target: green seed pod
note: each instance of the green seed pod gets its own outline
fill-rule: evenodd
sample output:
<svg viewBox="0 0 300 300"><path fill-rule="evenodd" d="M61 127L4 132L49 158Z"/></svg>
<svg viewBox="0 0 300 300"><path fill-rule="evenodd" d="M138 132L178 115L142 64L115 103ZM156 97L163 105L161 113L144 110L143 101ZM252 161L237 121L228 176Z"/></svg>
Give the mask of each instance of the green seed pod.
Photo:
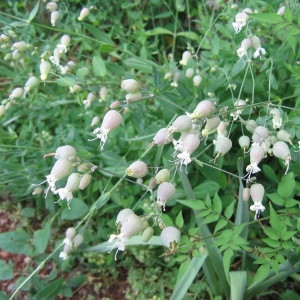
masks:
<svg viewBox="0 0 300 300"><path fill-rule="evenodd" d="M168 181L169 177L170 177L170 173L169 170L165 169L161 169L155 176L155 179L157 184L162 184L160 183Z"/></svg>
<svg viewBox="0 0 300 300"><path fill-rule="evenodd" d="M86 173L87 174L82 175L82 177L80 181L79 188L79 189L83 190L84 189L91 183L92 177L90 174Z"/></svg>
<svg viewBox="0 0 300 300"><path fill-rule="evenodd" d="M77 167L77 171L83 173L87 172L91 170L91 164L87 163L82 163Z"/></svg>
<svg viewBox="0 0 300 300"><path fill-rule="evenodd" d="M0 105L0 117L4 115L6 111L6 110L4 105Z"/></svg>
<svg viewBox="0 0 300 300"><path fill-rule="evenodd" d="M128 176L136 178L143 178L147 173L148 169L146 164L142 161L136 161L130 165L125 171Z"/></svg>
<svg viewBox="0 0 300 300"><path fill-rule="evenodd" d="M148 227L143 231L142 238L143 242L148 242L153 235L154 233L154 229L152 227Z"/></svg>

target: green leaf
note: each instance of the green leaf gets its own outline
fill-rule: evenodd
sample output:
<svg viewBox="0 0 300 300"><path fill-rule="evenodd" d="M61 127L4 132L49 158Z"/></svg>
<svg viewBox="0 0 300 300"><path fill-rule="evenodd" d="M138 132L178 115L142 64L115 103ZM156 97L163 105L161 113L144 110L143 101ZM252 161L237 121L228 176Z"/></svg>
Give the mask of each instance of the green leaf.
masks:
<svg viewBox="0 0 300 300"><path fill-rule="evenodd" d="M207 254L202 254L201 257L193 257L185 271L185 272L181 277L176 283L172 295L170 299L172 300L176 300L183 299L184 296L190 287L195 278L199 272L207 257Z"/></svg>
<svg viewBox="0 0 300 300"><path fill-rule="evenodd" d="M157 35L161 35L164 34L173 36L173 32L171 32L171 31L161 27L157 27L151 30L146 31L146 34L149 36Z"/></svg>
<svg viewBox="0 0 300 300"><path fill-rule="evenodd" d="M150 73L151 75L153 67L158 67L154 62L140 58L134 57L133 57L123 60L123 63L127 66L129 67L145 73Z"/></svg>
<svg viewBox="0 0 300 300"><path fill-rule="evenodd" d="M177 216L175 222L176 226L179 228L181 228L183 226L184 222L182 214L182 210L181 209Z"/></svg>
<svg viewBox="0 0 300 300"><path fill-rule="evenodd" d="M87 213L89 209L87 205L81 200L77 198L73 198L70 204L70 210L67 206L63 209L61 218L64 219L68 220L72 220L77 219L83 216Z"/></svg>
<svg viewBox="0 0 300 300"><path fill-rule="evenodd" d="M178 202L184 205L193 209L194 210L200 210L205 209L205 203L204 205L203 201L199 200L176 200L176 202Z"/></svg>
<svg viewBox="0 0 300 300"><path fill-rule="evenodd" d="M281 243L277 240L272 239L268 238L265 238L261 240L269 246L269 247L276 248L280 247Z"/></svg>
<svg viewBox="0 0 300 300"><path fill-rule="evenodd" d="M209 215L203 219L202 223L204 224L208 224L216 221L220 218L219 215L215 214L211 214Z"/></svg>
<svg viewBox="0 0 300 300"><path fill-rule="evenodd" d="M0 271L1 269L0 276L0 280L8 280L14 277L13 271L13 267L14 267L12 262L7 263L3 260L0 260ZM1 300L1 296L0 298Z"/></svg>
<svg viewBox="0 0 300 300"><path fill-rule="evenodd" d="M279 234L282 232L284 225L281 218L276 212L272 206L271 202L269 205L270 207L270 223L273 229Z"/></svg>
<svg viewBox="0 0 300 300"><path fill-rule="evenodd" d="M216 213L221 214L222 210L222 202L220 198L217 193L214 196L213 201L213 205L212 207L213 211L218 212Z"/></svg>
<svg viewBox="0 0 300 300"><path fill-rule="evenodd" d="M262 167L263 172L267 178L271 180L276 183L280 182L279 181L279 180L273 168L268 165L269 164L264 164Z"/></svg>
<svg viewBox="0 0 300 300"><path fill-rule="evenodd" d="M66 76L62 77L61 77L57 79L56 78L56 83L61 86L67 87L74 86L74 85L76 81L74 77Z"/></svg>
<svg viewBox="0 0 300 300"><path fill-rule="evenodd" d="M96 77L97 76L105 76L107 71L106 72L106 67L104 62L100 56L94 56L92 60L93 71Z"/></svg>
<svg viewBox="0 0 300 300"><path fill-rule="evenodd" d="M114 45L114 43L107 34L106 34L97 28L89 24L85 23L84 22L84 26L99 42L100 43L105 44Z"/></svg>
<svg viewBox="0 0 300 300"><path fill-rule="evenodd" d="M31 256L32 248L31 250L29 239L30 241L30 238L28 234L22 229L18 229L18 230L10 232L7 232L0 234L0 248L8 252L15 253L21 253L26 255Z"/></svg>
<svg viewBox="0 0 300 300"><path fill-rule="evenodd" d="M235 203L237 202L234 201L230 203L227 207L224 212L224 216L228 219L230 219L232 216L234 212L235 207Z"/></svg>
<svg viewBox="0 0 300 300"><path fill-rule="evenodd" d="M263 264L258 268L254 277L251 285L248 289L261 282L269 275L270 271L270 265L268 264Z"/></svg>
<svg viewBox="0 0 300 300"><path fill-rule="evenodd" d="M249 14L250 18L266 23L270 24L274 24L282 22L284 22L283 18L279 15L275 13L262 13L260 14Z"/></svg>
<svg viewBox="0 0 300 300"><path fill-rule="evenodd" d="M27 22L30 23L31 23L32 19L33 20L37 13L39 9L40 1L37 1L37 2L34 7L32 11L31 11Z"/></svg>
<svg viewBox="0 0 300 300"><path fill-rule="evenodd" d="M205 199L207 195L213 196L215 193L219 191L220 187L221 186L217 183L213 181L207 181L205 182L200 184L194 189L194 193L197 198L200 199Z"/></svg>
<svg viewBox="0 0 300 300"><path fill-rule="evenodd" d="M234 254L233 250L229 248L228 249L224 251L223 256L223 264L226 277L228 282L229 282L229 273L232 257L233 259Z"/></svg>
<svg viewBox="0 0 300 300"><path fill-rule="evenodd" d="M247 272L245 271L231 271L230 273L229 271L230 284L231 300L240 300L244 299L244 295L246 287L247 281Z"/></svg>
<svg viewBox="0 0 300 300"><path fill-rule="evenodd" d="M279 233L276 231L274 229L263 226L263 230L265 234L269 237L274 240L278 240L280 237L280 233Z"/></svg>
<svg viewBox="0 0 300 300"><path fill-rule="evenodd" d="M201 40L200 39L199 34L198 36L195 32L187 31L183 31L185 32L180 32L175 35L178 36L185 37L185 38L197 41Z"/></svg>
<svg viewBox="0 0 300 300"><path fill-rule="evenodd" d="M279 184L277 189L277 193L282 197L286 198L292 195L293 192L295 187L295 182L294 173L292 172L285 175L283 176Z"/></svg>
<svg viewBox="0 0 300 300"><path fill-rule="evenodd" d="M276 193L270 193L272 194L267 194L267 196L274 204L279 206L283 206L285 203L284 199Z"/></svg>
<svg viewBox="0 0 300 300"><path fill-rule="evenodd" d="M215 233L217 232L226 226L228 222L224 219L219 219L215 227L214 232Z"/></svg>
<svg viewBox="0 0 300 300"><path fill-rule="evenodd" d="M55 299L55 298L58 294L61 291L64 280L63 278L58 278L58 279L50 283L48 283L46 287L41 290L35 295L34 299L39 300L50 300Z"/></svg>
<svg viewBox="0 0 300 300"><path fill-rule="evenodd" d="M49 222L45 224L42 229L35 231L34 234L33 243L36 249L38 255L39 254L44 253L45 250L49 241L51 235L51 231L50 224Z"/></svg>

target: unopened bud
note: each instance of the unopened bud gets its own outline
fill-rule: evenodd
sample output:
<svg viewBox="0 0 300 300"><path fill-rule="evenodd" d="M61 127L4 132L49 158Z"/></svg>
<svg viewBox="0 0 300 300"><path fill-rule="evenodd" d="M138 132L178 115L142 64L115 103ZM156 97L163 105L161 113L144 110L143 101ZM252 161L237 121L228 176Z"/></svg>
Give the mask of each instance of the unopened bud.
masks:
<svg viewBox="0 0 300 300"><path fill-rule="evenodd" d="M147 173L148 169L146 164L142 161L136 161L130 165L126 170L126 174L131 177L137 178L141 178L145 176Z"/></svg>
<svg viewBox="0 0 300 300"><path fill-rule="evenodd" d="M247 187L245 187L244 189L243 187L242 196L243 201L248 201L250 196L250 189Z"/></svg>
<svg viewBox="0 0 300 300"><path fill-rule="evenodd" d="M63 146L61 146L56 149L55 156L56 159L63 159L74 160L72 159L76 158L76 150L73 146L67 145Z"/></svg>
<svg viewBox="0 0 300 300"><path fill-rule="evenodd" d="M51 12L52 12L57 10L58 8L58 7L57 3L53 2L49 2L48 4L47 2L46 9Z"/></svg>
<svg viewBox="0 0 300 300"><path fill-rule="evenodd" d="M41 75L40 77L42 81L45 81L47 79L48 75L49 74L51 69L51 65L48 61L42 60L40 64L40 71Z"/></svg>
<svg viewBox="0 0 300 300"><path fill-rule="evenodd" d="M78 234L74 237L73 242L73 246L76 248L80 246L83 242L84 238L82 234Z"/></svg>
<svg viewBox="0 0 300 300"><path fill-rule="evenodd" d="M79 185L79 189L83 190L84 189L91 183L92 176L90 174L86 173L87 174L82 175Z"/></svg>
<svg viewBox="0 0 300 300"><path fill-rule="evenodd" d="M193 84L196 88L197 87L201 84L202 80L202 77L199 75L195 75L193 78Z"/></svg>
<svg viewBox="0 0 300 300"><path fill-rule="evenodd" d="M173 137L171 133L170 135L168 128L161 128L156 134L153 139L153 142L151 143L158 145L163 145L167 144L171 142Z"/></svg>
<svg viewBox="0 0 300 300"><path fill-rule="evenodd" d="M57 11L52 11L51 13L51 17L50 22L53 27L56 26L57 21L59 17L59 12Z"/></svg>
<svg viewBox="0 0 300 300"><path fill-rule="evenodd" d="M169 128L170 129L168 129L170 133L175 132L185 132L190 131L190 130L192 127L192 122L190 118L186 115L182 115L178 116Z"/></svg>
<svg viewBox="0 0 300 300"><path fill-rule="evenodd" d="M136 93L139 89L139 84L136 80L132 79L126 79L121 82L121 88L125 91L129 93Z"/></svg>
<svg viewBox="0 0 300 300"><path fill-rule="evenodd" d="M78 18L78 21L82 21L89 15L90 11L88 8L83 8L80 12L80 14Z"/></svg>
<svg viewBox="0 0 300 300"><path fill-rule="evenodd" d="M190 114L191 119L200 119L208 117L214 113L216 109L215 105L210 101L208 100L203 100L198 104L196 108L191 115Z"/></svg>
<svg viewBox="0 0 300 300"><path fill-rule="evenodd" d="M121 103L119 102L121 101L115 101L110 104L110 109L115 109L119 107Z"/></svg>
<svg viewBox="0 0 300 300"><path fill-rule="evenodd" d="M18 98L20 98L23 94L23 88L18 87L14 89L10 95L9 98L11 100Z"/></svg>
<svg viewBox="0 0 300 300"><path fill-rule="evenodd" d="M161 169L155 176L155 179L157 184L162 184L160 183L168 181L169 177L170 177L170 173L169 170L165 169Z"/></svg>
<svg viewBox="0 0 300 300"><path fill-rule="evenodd" d="M154 233L154 229L152 227L148 227L143 231L142 238L143 242L148 242L153 235Z"/></svg>
<svg viewBox="0 0 300 300"><path fill-rule="evenodd" d="M257 126L254 130L252 137L252 141L260 145L268 138L269 134L269 132L267 128L262 126Z"/></svg>
<svg viewBox="0 0 300 300"><path fill-rule="evenodd" d="M125 98L126 98L126 102L129 103L131 103L139 100L142 99L142 95L141 92L137 91L138 92L132 93L127 94Z"/></svg>

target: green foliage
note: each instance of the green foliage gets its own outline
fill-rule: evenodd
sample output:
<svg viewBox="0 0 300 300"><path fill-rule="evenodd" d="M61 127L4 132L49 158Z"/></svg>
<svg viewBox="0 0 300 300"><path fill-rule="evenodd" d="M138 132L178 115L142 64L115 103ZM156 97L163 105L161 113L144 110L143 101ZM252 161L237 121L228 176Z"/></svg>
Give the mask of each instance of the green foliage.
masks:
<svg viewBox="0 0 300 300"><path fill-rule="evenodd" d="M299 285L300 225L299 197L300 159L300 97L298 60L299 55L300 11L297 1L288 1L283 12L279 7L279 2L253 1L232 3L224 1L135 1L121 4L117 1L88 1L89 14L79 21L78 16L83 7L80 0L52 3L45 1L10 1L1 4L0 67L0 166L0 218L3 214L4 232L0 232L0 248L12 255L6 260L0 260L0 281L13 280L16 288L10 296L37 299L71 298L92 279L93 290L99 297L110 299L109 290L118 286L120 277L124 277L121 299L254 299L271 292L274 284L277 297L297 299L300 290L291 291L286 287ZM171 173L166 180L174 186L176 192L169 197L167 191L160 193L154 178L158 171L165 168ZM147 164L147 173L144 179L127 176L125 170L137 159ZM77 153L64 156L64 168L57 169L59 147L70 144ZM167 128L171 143L155 144L154 136L161 128ZM14 255L25 255L27 266L14 275ZM160 236L162 229L170 226L182 234L169 237L169 243L164 243ZM182 130L174 125L179 116L187 117L193 125L188 129ZM224 154L225 145L218 149L218 141L225 136L231 140L233 146ZM207 100L214 108L203 117L198 105ZM129 207L133 212L115 224L118 212ZM54 27L51 23L51 7L57 5L59 16ZM243 135L249 136L251 144L241 149L238 140ZM267 137L249 127L249 121L267 130ZM141 237L145 229L153 230L153 236L145 243ZM278 153L273 148L279 138L287 147ZM265 154L260 159L251 152L259 144ZM254 183L260 183L264 188L263 196L253 189ZM75 236L65 236L69 227L75 228ZM27 81L34 76L39 80L32 85ZM106 118L111 109L115 111L114 118ZM279 136L279 130L285 130L286 139ZM77 234L84 237L83 244L79 243ZM221 125L208 127L214 121ZM186 136L195 138L186 143ZM252 196L245 197L245 188ZM0 297L8 298L5 290ZM83 189L80 180L88 184ZM60 179L61 172L68 174Z"/></svg>

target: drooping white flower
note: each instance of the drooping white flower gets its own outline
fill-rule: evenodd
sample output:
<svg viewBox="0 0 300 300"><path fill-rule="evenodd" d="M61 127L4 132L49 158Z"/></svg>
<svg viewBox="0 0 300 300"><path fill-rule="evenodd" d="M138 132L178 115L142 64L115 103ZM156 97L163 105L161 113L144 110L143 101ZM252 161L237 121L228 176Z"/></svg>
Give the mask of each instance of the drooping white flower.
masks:
<svg viewBox="0 0 300 300"><path fill-rule="evenodd" d="M250 210L253 211L255 211L255 215L254 220L255 220L260 217L260 212L262 212L266 209L265 208L262 204L262 201L264 196L265 190L263 185L262 184L254 183L250 188L250 194L254 204L250 206Z"/></svg>
<svg viewBox="0 0 300 300"><path fill-rule="evenodd" d="M188 61L192 58L192 55L190 51L184 51L182 55L182 59L180 60L179 64L183 65L187 65Z"/></svg>
<svg viewBox="0 0 300 300"><path fill-rule="evenodd" d="M100 141L100 146L101 152L103 149L109 132L119 126L122 122L122 117L120 113L118 111L114 110L109 110L105 115L102 122L101 127L96 128L93 132L96 136L95 140L97 137Z"/></svg>
<svg viewBox="0 0 300 300"><path fill-rule="evenodd" d="M252 9L248 8L245 8L242 12L238 13L235 17L235 21L232 24L232 25L234 29L236 34L237 34L241 31L244 26L246 26L247 22L249 18L248 13L253 13Z"/></svg>

